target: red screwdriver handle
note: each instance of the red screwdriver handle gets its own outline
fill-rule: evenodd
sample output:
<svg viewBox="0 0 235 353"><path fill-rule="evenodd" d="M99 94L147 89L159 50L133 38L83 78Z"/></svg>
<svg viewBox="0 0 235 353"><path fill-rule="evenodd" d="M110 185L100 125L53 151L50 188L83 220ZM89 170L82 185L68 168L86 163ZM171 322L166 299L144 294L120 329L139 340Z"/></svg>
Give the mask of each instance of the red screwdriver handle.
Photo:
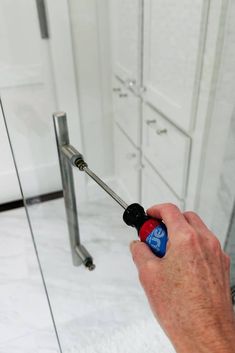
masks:
<svg viewBox="0 0 235 353"><path fill-rule="evenodd" d="M160 257L164 256L166 252L167 242L168 240L167 229L164 223L156 219L150 218L149 219L145 221L143 225L141 227L138 234L141 241L145 242L150 248L156 256Z"/></svg>

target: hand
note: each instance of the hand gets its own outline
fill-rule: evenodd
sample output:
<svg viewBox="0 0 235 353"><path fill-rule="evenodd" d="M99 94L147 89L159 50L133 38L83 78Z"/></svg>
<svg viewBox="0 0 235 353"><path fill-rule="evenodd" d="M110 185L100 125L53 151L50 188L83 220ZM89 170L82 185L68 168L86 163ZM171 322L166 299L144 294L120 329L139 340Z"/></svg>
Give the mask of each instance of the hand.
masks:
<svg viewBox="0 0 235 353"><path fill-rule="evenodd" d="M139 273L140 281L145 291L153 313L174 345L177 352L184 353L214 352L212 353L235 353L235 318L232 306L229 275L230 264L229 257L222 251L219 241L196 214L192 212L181 213L175 205L169 204L162 204L150 208L147 212L149 216L163 220L167 227L169 240L165 257L157 258L145 244L137 240L131 244L131 252Z"/></svg>

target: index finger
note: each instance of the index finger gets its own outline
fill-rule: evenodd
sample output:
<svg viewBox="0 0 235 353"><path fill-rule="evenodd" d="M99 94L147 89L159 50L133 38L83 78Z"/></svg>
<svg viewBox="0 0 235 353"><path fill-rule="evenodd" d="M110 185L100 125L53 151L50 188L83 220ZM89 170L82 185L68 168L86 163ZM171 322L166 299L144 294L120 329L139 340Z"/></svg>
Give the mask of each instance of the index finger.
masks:
<svg viewBox="0 0 235 353"><path fill-rule="evenodd" d="M155 205L151 207L147 210L147 214L152 217L155 218L162 220L165 224L168 230L168 236L171 237L172 235L180 232L181 234L185 231L191 229L183 214L176 205L169 203L165 203L163 204Z"/></svg>

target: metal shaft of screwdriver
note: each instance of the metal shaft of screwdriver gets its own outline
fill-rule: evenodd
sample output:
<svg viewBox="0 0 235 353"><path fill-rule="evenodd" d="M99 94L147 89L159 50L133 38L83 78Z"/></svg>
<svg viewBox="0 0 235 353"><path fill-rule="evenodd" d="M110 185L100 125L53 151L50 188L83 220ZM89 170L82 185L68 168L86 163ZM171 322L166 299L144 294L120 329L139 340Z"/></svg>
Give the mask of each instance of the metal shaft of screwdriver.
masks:
<svg viewBox="0 0 235 353"><path fill-rule="evenodd" d="M128 204L121 199L110 187L106 184L94 173L87 167L85 167L84 166L83 171L91 177L96 183L100 185L100 187L108 193L119 205L125 209L128 207Z"/></svg>

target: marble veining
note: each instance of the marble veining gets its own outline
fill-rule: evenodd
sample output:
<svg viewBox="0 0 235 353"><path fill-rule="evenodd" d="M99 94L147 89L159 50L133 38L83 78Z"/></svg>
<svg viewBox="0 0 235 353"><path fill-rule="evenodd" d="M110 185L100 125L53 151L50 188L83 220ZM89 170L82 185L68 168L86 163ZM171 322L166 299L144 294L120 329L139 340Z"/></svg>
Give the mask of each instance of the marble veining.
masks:
<svg viewBox="0 0 235 353"><path fill-rule="evenodd" d="M38 252L63 353L161 353L173 353L174 349L152 315L145 296L139 283L137 273L129 251L129 242L137 237L135 230L127 227L122 221L122 209L111 200L107 199L94 202L79 204L79 222L82 241L93 256L96 267L96 271L90 272L83 267L73 267L71 259L70 248L63 199L33 205L28 208ZM0 260L0 353L58 353L59 350L31 238L23 208L0 214L1 245Z"/></svg>
<svg viewBox="0 0 235 353"><path fill-rule="evenodd" d="M72 266L64 207L62 199L28 207L39 254L62 349L64 353L82 352L87 353L118 353L130 352L141 353L172 353L174 350L162 330L153 317L142 289L139 283L137 273L129 251L129 242L137 237L135 230L126 226L122 220L122 209L111 200L107 198L99 201L79 204L79 215L80 235L83 243L93 256L96 267L95 271L89 272L83 267L76 267Z"/></svg>
<svg viewBox="0 0 235 353"><path fill-rule="evenodd" d="M59 353L58 345L53 327L48 305L34 250L31 236L24 209L22 208L16 210L0 213L0 237L1 241L0 254L0 353Z"/></svg>

